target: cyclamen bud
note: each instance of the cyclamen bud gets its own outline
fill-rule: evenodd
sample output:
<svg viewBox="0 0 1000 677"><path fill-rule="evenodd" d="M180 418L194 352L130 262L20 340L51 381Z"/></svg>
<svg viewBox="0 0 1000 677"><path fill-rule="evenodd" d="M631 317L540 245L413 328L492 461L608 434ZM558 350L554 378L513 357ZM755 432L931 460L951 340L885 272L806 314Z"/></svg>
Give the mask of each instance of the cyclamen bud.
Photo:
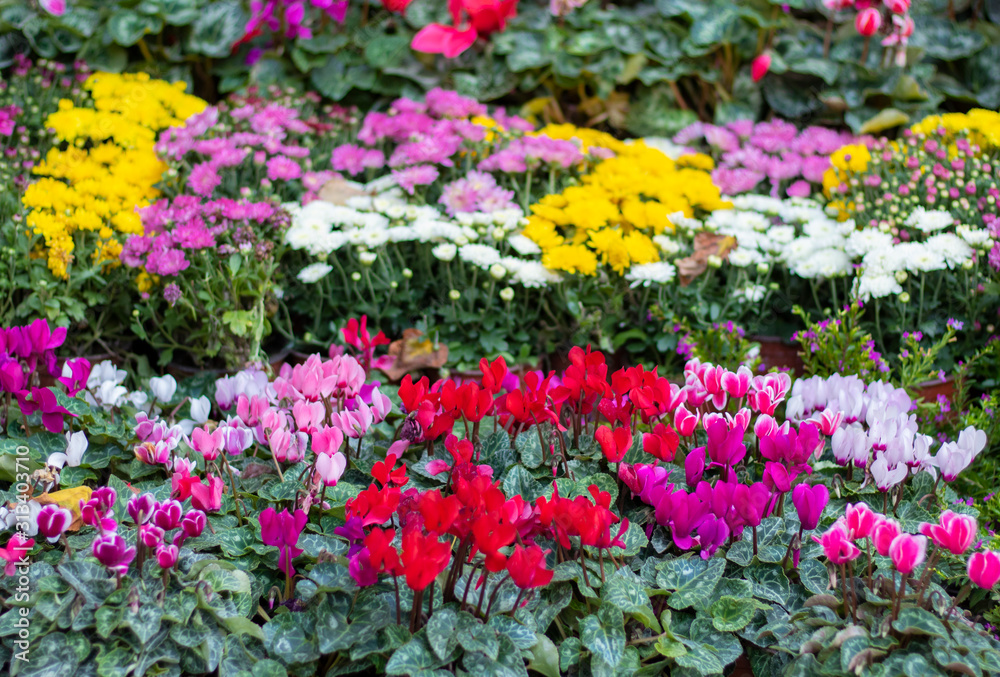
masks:
<svg viewBox="0 0 1000 677"><path fill-rule="evenodd" d="M986 590L992 589L1000 579L1000 554L991 551L973 553L968 560L967 572L972 583Z"/></svg>
<svg viewBox="0 0 1000 677"><path fill-rule="evenodd" d="M882 20L880 12L873 7L868 7L857 14L855 21L855 26L858 33L864 37L870 37L877 33L881 26Z"/></svg>
<svg viewBox="0 0 1000 677"><path fill-rule="evenodd" d="M754 82L760 82L770 69L772 58L769 52L764 52L756 57L752 62L751 67L751 77Z"/></svg>

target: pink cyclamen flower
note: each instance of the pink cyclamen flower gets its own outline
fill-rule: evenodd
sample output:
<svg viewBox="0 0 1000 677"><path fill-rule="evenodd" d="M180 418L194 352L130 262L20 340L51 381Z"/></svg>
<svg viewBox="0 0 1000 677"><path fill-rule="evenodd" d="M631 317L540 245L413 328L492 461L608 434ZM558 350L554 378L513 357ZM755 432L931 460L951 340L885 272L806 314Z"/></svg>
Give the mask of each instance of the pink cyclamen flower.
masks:
<svg viewBox="0 0 1000 677"><path fill-rule="evenodd" d="M770 68L772 60L771 54L768 52L764 52L756 57L751 64L751 77L754 82L758 82L764 78Z"/></svg>
<svg viewBox="0 0 1000 677"><path fill-rule="evenodd" d="M736 372L727 371L721 375L721 387L729 396L738 399L744 397L749 390L752 378L752 372L745 366L740 366Z"/></svg>
<svg viewBox="0 0 1000 677"><path fill-rule="evenodd" d="M993 588L1000 579L1000 553L992 551L974 552L968 560L967 573L972 583L981 588L989 590Z"/></svg>
<svg viewBox="0 0 1000 677"><path fill-rule="evenodd" d="M219 477L208 475L206 484L199 482L191 486L191 496L192 506L205 512L216 512L220 510L222 493L224 486L223 480Z"/></svg>
<svg viewBox="0 0 1000 677"><path fill-rule="evenodd" d="M860 549L855 546L851 539L846 526L842 521L838 521L819 537L813 535L812 539L823 547L825 556L834 564L843 564L857 558L860 554Z"/></svg>
<svg viewBox="0 0 1000 677"><path fill-rule="evenodd" d="M65 0L40 0L39 4L45 11L54 16L62 16L65 12L67 7Z"/></svg>
<svg viewBox="0 0 1000 677"><path fill-rule="evenodd" d="M322 481L326 486L330 487L335 486L345 471L347 462L344 454L337 452L331 455L329 454L318 454L315 463L315 472L314 481Z"/></svg>
<svg viewBox="0 0 1000 677"><path fill-rule="evenodd" d="M814 530L818 525L829 499L829 490L825 485L821 484L810 486L806 484L800 484L792 491L792 498L800 520L803 530Z"/></svg>
<svg viewBox="0 0 1000 677"><path fill-rule="evenodd" d="M27 552L34 547L35 543L34 539L28 539L19 533L15 533L10 539L5 547L0 549L0 560L5 561L4 570L4 574L8 576L13 576L17 571L17 565L27 560Z"/></svg>
<svg viewBox="0 0 1000 677"><path fill-rule="evenodd" d="M958 514L949 510L942 513L937 524L923 523L920 528L920 532L929 538L939 547L947 550L953 554L958 555L964 554L972 544L976 537L978 524L973 516Z"/></svg>
<svg viewBox="0 0 1000 677"><path fill-rule="evenodd" d="M870 537L875 546L877 552L883 556L889 556L889 549L894 539L902 533L900 524L895 520L889 518L881 517L873 528Z"/></svg>
<svg viewBox="0 0 1000 677"><path fill-rule="evenodd" d="M909 574L925 560L926 554L927 538L921 535L917 536L903 533L896 537L889 546L889 555L896 569L904 574Z"/></svg>
<svg viewBox="0 0 1000 677"><path fill-rule="evenodd" d="M37 517L39 535L47 539L49 543L55 543L69 527L73 520L73 516L71 511L57 504L50 504L41 508Z"/></svg>
<svg viewBox="0 0 1000 677"><path fill-rule="evenodd" d="M847 504L845 516L845 524L852 539L856 539L869 537L878 519L876 514L864 503L859 503L855 504Z"/></svg>
<svg viewBox="0 0 1000 677"><path fill-rule="evenodd" d="M855 26L858 33L865 38L873 36L878 31L881 26L882 20L879 10L873 7L869 7L860 11L857 15L855 21Z"/></svg>
<svg viewBox="0 0 1000 677"><path fill-rule="evenodd" d="M208 461L217 459L223 448L225 440L222 428L217 428L210 433L205 428L195 428L192 433L191 444L192 448L203 456Z"/></svg>

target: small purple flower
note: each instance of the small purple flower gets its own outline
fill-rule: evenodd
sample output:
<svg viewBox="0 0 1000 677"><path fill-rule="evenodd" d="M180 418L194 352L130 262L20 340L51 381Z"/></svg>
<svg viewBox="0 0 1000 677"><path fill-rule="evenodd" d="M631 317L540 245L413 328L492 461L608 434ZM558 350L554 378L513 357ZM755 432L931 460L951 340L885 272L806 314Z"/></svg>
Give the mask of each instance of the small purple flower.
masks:
<svg viewBox="0 0 1000 677"><path fill-rule="evenodd" d="M957 331L961 331L964 326L964 322L960 321L950 317L947 321L947 326L951 329Z"/></svg>

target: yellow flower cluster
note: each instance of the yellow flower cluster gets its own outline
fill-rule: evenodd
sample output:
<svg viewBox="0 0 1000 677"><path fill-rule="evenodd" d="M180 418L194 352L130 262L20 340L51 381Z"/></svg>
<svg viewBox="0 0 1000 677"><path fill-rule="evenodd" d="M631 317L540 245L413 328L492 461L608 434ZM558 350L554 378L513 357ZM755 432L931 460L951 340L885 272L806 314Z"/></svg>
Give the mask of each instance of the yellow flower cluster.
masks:
<svg viewBox="0 0 1000 677"><path fill-rule="evenodd" d="M552 270L589 275L596 275L600 265L607 265L621 276L633 265L660 261L659 250L652 237L675 231L667 215L678 212L692 218L697 210L704 212L731 206L722 200L719 189L713 184L709 171L713 166L711 158L703 155L685 156L676 161L641 142L625 143L599 131L578 129L569 125L548 126L540 131L555 138L578 139L587 150L594 146L613 150L615 156L605 160L581 178L581 184L567 187L562 193L547 195L530 207L532 212L523 234L541 247L543 265Z"/></svg>
<svg viewBox="0 0 1000 677"><path fill-rule="evenodd" d="M967 138L970 143L978 145L984 153L1000 149L1000 113L983 109L975 109L967 113L950 113L929 116L909 128L915 134L929 136L941 127L947 132L943 140L947 143L953 142L956 134L961 134ZM868 148L863 144L850 144L839 149L831 155L831 168L826 171L823 178L823 188L828 196L832 195L832 191L843 183L850 179L850 175L865 172L871 159ZM890 147L895 150L899 149L898 142L891 142ZM841 203L834 203L834 207L845 208Z"/></svg>
<svg viewBox="0 0 1000 677"><path fill-rule="evenodd" d="M31 210L27 218L27 225L44 239L44 250L33 254L47 258L48 268L57 278L67 279L69 266L73 261L79 233L97 233L91 260L94 265L116 264L121 250L120 236L142 233L142 225L135 208L147 205L160 194L155 187L166 167L156 156L154 146L157 134L167 128L181 125L191 115L203 111L207 103L184 92L185 84L150 79L146 73L126 74L95 73L84 83L94 107L78 107L65 99L45 122L68 147L53 149L33 171L42 178L28 187L23 198L23 205Z"/></svg>
<svg viewBox="0 0 1000 677"><path fill-rule="evenodd" d="M910 128L914 133L928 135L939 128L944 128L951 137L961 132L966 134L971 142L980 146L983 151L995 150L1000 147L1000 113L983 109L974 109L967 113L949 113L941 115L928 116Z"/></svg>

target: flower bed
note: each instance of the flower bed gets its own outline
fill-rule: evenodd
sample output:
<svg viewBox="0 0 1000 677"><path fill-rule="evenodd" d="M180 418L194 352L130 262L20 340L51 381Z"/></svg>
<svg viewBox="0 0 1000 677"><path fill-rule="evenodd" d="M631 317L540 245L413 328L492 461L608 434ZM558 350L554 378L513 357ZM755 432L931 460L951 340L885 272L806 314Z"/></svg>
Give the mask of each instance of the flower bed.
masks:
<svg viewBox="0 0 1000 677"><path fill-rule="evenodd" d="M782 31L809 19L810 8L717 8L727 36L708 39L703 9L554 5L547 10L455 2L439 17L418 3L363 6L318 2L253 3L246 21L226 24L214 1L190 21L182 50L206 43L206 16L234 35L221 86L236 87L247 56L263 83L212 103L142 71L121 74L17 56L0 96L1 173L10 184L0 201L0 602L0 656L13 674L566 674L989 674L1000 671L998 502L995 493L998 387L997 113L979 109L920 116L940 100L906 95L924 85L902 71L934 24L907 2L823 4L829 23L792 46ZM707 39L718 75L666 75L677 115L666 136L619 139L623 111L605 84L603 109L583 85L570 97L531 100L516 113L458 76L455 90L421 85L362 111L329 101L367 84L363 61L327 62L346 24L390 22L387 35L352 35L369 60L388 50L384 39L477 68L514 57L509 36L552 29L573 43L562 59L578 59L603 33L575 33L597 19L627 52L631 34L615 28L643 16L642 40L659 45L612 79L652 87L648 68L682 68L654 14ZM848 134L832 116L812 116L809 128L782 119L748 120L745 88L781 111L793 98L786 88L801 68L848 97L850 83L892 71L880 92L906 109L847 111ZM319 93L266 82L287 56L316 83ZM149 59L159 8L135 6L136 49ZM71 23L52 40L69 40L88 8L45 1L41 10ZM561 61L544 87L556 94L571 81ZM380 61L386 95L407 75ZM759 28L752 66L741 29L747 21ZM38 16L34 7L0 11L5 23ZM715 78L711 93L691 93L701 77ZM196 90L215 80L199 65Z"/></svg>

